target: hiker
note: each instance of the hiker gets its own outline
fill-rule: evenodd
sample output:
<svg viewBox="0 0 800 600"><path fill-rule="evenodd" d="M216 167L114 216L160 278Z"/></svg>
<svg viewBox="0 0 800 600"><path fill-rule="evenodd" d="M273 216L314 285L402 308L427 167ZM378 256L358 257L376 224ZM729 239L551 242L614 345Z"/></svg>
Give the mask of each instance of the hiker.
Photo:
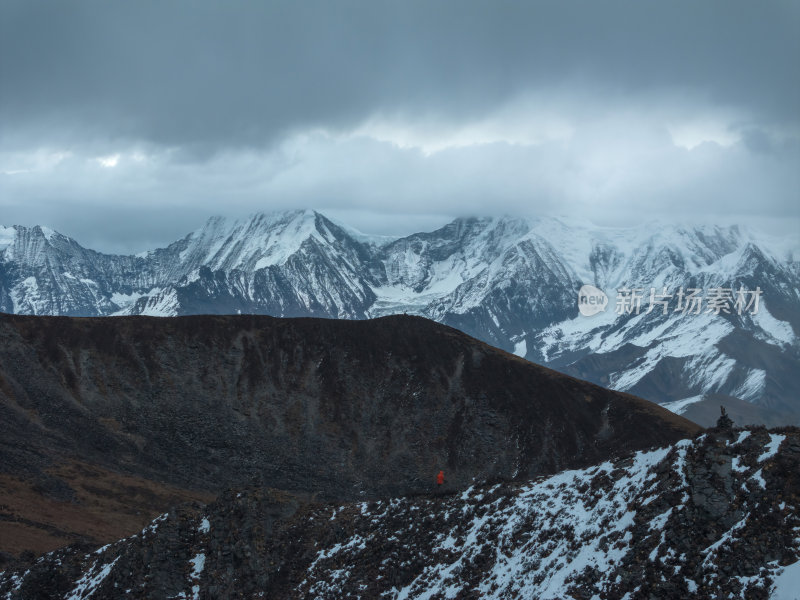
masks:
<svg viewBox="0 0 800 600"><path fill-rule="evenodd" d="M440 470L436 478L437 485L440 489L443 484L444 482L444 474L442 470Z"/></svg>

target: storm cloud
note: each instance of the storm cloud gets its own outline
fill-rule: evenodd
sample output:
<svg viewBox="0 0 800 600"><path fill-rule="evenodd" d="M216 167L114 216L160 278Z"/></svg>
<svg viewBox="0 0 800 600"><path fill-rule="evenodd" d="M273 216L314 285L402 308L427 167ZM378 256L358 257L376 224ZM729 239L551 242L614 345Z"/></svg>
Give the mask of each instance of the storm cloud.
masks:
<svg viewBox="0 0 800 600"><path fill-rule="evenodd" d="M95 247L129 252L167 242L199 225L206 216L296 207L318 208L380 233L400 233L463 214L519 213L578 214L609 224L659 216L787 223L800 217L800 79L795 74L800 51L800 5L793 2L243 2L40 2L27 0L0 4L0 223L46 223Z"/></svg>

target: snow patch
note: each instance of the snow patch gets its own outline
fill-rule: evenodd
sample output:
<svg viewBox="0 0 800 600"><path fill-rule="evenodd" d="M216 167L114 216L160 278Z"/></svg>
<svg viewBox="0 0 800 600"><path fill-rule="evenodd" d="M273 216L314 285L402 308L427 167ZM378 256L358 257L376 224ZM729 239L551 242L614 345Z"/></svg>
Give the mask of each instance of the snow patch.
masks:
<svg viewBox="0 0 800 600"><path fill-rule="evenodd" d="M91 597L106 577L110 574L111 570L120 557L118 557L113 561L105 565L96 563L76 582L76 586L65 600L85 600Z"/></svg>
<svg viewBox="0 0 800 600"><path fill-rule="evenodd" d="M192 571L190 575L191 579L198 579L201 575L203 571L205 566L205 562L206 558L204 553L197 553L189 562L192 566Z"/></svg>
<svg viewBox="0 0 800 600"><path fill-rule="evenodd" d="M800 600L800 561L787 565L778 575L774 577L773 586L770 591L770 600Z"/></svg>
<svg viewBox="0 0 800 600"><path fill-rule="evenodd" d="M172 289L166 290L151 290L147 299L144 307L139 314L146 316L169 317L178 315L178 300L176 290Z"/></svg>
<svg viewBox="0 0 800 600"><path fill-rule="evenodd" d="M749 430L746 430L739 432L737 439L733 442L728 445L737 445L741 443L751 435L751 433Z"/></svg>
<svg viewBox="0 0 800 600"><path fill-rule="evenodd" d="M753 321L766 335L765 341L775 344L776 342L780 345L790 345L794 343L796 338L792 329L791 325L787 322L779 320L772 316L766 307L762 305L759 309L758 313L751 315Z"/></svg>
<svg viewBox="0 0 800 600"><path fill-rule="evenodd" d="M206 534L209 533L210 529L210 523L209 521L205 516L201 521L200 525L198 527L198 532L202 534Z"/></svg>
<svg viewBox="0 0 800 600"><path fill-rule="evenodd" d="M689 406L693 404L701 401L704 399L704 395L700 395L694 396L675 401L663 403L661 406L676 414L681 414L685 413Z"/></svg>
<svg viewBox="0 0 800 600"><path fill-rule="evenodd" d="M110 298L111 302L118 306L122 310L126 309L136 302L142 295L138 293L123 294L119 292L114 292Z"/></svg>
<svg viewBox="0 0 800 600"><path fill-rule="evenodd" d="M751 477L762 489L766 489L766 482L763 477L762 473L763 469L759 469L758 471L754 473Z"/></svg>
<svg viewBox="0 0 800 600"><path fill-rule="evenodd" d="M765 388L766 382L766 371L761 369L750 369L745 380L733 393L733 395L747 401L753 402L759 398Z"/></svg>
<svg viewBox="0 0 800 600"><path fill-rule="evenodd" d="M760 463L774 456L778 451L780 444L785 440L786 436L781 434L770 434L770 440L767 445L764 452L758 457L758 462Z"/></svg>
<svg viewBox="0 0 800 600"><path fill-rule="evenodd" d="M56 233L53 229L45 226L41 226L40 229L43 235L48 242L49 242L53 239L52 238Z"/></svg>

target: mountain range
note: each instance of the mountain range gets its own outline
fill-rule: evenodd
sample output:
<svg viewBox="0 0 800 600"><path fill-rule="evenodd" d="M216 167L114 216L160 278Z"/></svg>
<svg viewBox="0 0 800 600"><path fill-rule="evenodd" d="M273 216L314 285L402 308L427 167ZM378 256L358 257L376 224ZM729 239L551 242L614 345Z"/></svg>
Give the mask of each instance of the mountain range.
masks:
<svg viewBox="0 0 800 600"><path fill-rule="evenodd" d="M400 237L367 236L309 210L254 215L240 220L212 218L202 228L167 246L134 256L108 255L84 248L73 239L45 227L0 227L0 312L20 314L87 316L127 315L256 314L361 319L399 313L419 315L444 323L524 358L594 382L651 399L702 424L712 424L722 403L738 423L800 424L800 250L798 236L776 238L751 232L741 227L657 225L623 228L603 228L560 218L460 218L437 230ZM698 314L679 310L683 292L698 288L707 299L715 287L731 290L731 302L717 315L704 303ZM585 283L605 291L609 298L606 310L588 318L578 312L578 292ZM737 311L733 301L737 290L759 291L759 306ZM641 289L641 311L619 310L623 289ZM650 288L671 298L649 311Z"/></svg>

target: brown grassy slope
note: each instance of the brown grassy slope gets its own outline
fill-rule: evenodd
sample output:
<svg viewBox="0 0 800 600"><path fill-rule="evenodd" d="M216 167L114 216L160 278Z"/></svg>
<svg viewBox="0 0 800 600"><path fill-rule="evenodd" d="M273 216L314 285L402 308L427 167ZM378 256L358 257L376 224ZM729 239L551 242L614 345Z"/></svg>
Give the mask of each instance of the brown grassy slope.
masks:
<svg viewBox="0 0 800 600"><path fill-rule="evenodd" d="M55 465L47 470L47 474L63 482L72 491L70 499L53 497L34 480L0 473L0 551L15 554L25 550L40 554L79 540L99 544L104 544L127 536L141 528L168 508L189 501L209 502L216 496L207 492L182 489L141 478L124 475L86 463L71 461Z"/></svg>

